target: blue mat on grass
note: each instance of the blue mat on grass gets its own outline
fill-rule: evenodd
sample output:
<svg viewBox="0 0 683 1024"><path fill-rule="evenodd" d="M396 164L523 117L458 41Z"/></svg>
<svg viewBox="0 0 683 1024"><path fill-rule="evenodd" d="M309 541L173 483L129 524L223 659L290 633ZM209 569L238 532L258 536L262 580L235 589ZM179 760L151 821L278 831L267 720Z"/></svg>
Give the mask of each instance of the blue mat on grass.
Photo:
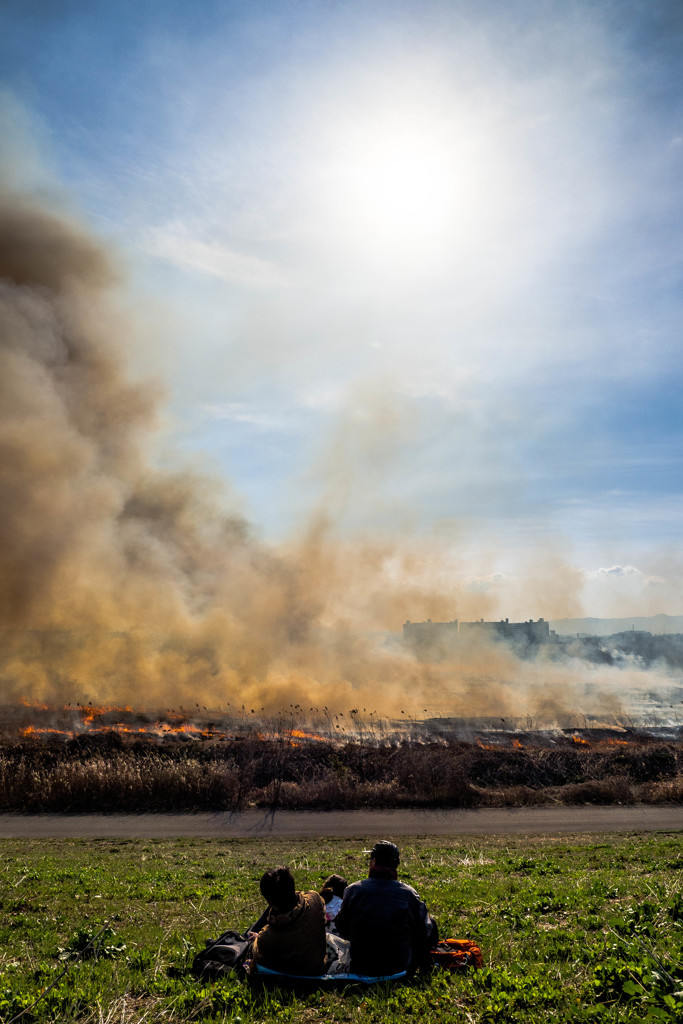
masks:
<svg viewBox="0 0 683 1024"><path fill-rule="evenodd" d="M296 975L273 970L262 965L251 963L247 970L250 977L258 977L267 978L272 980L279 979L290 981L309 981L321 983L344 982L354 982L366 984L370 984L395 981L407 976L406 970L391 975L379 976L369 976L351 973L343 973L316 975Z"/></svg>

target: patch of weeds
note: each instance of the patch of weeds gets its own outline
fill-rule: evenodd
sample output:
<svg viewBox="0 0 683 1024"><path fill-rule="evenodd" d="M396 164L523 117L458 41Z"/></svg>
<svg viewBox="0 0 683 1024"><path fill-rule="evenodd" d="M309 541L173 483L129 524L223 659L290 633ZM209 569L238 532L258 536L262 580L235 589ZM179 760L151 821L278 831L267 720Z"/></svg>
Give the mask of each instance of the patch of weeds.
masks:
<svg viewBox="0 0 683 1024"><path fill-rule="evenodd" d="M673 922L683 922L683 894L679 892L674 895L671 900L666 912Z"/></svg>
<svg viewBox="0 0 683 1024"><path fill-rule="evenodd" d="M72 959L78 957L83 959L90 958L94 959L107 958L112 958L122 955L126 950L126 943L114 943L115 933L110 926L102 930L93 928L83 927L77 929L72 935L67 946L58 948L56 956L61 960Z"/></svg>

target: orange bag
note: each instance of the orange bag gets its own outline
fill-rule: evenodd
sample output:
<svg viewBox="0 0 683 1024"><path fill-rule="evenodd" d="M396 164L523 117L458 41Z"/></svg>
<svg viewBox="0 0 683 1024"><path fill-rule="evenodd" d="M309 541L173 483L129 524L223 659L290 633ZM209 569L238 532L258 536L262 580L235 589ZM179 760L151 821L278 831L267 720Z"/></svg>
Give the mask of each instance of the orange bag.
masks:
<svg viewBox="0 0 683 1024"><path fill-rule="evenodd" d="M480 947L471 940L447 938L441 941L429 951L429 955L432 963L449 970L461 969L470 967L481 968L483 964L483 959Z"/></svg>

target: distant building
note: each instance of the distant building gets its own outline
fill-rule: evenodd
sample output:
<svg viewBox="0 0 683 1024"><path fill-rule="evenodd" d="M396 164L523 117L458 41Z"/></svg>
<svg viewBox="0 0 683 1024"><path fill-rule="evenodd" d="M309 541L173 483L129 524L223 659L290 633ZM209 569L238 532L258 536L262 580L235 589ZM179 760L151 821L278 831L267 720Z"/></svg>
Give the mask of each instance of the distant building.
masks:
<svg viewBox="0 0 683 1024"><path fill-rule="evenodd" d="M549 629L549 624L542 618L512 624L507 618L499 621L486 621L482 619L471 622L459 622L455 620L447 622L434 622L430 619L424 622L412 622L408 619L403 626L403 642L410 647L419 658L438 660L454 653L460 643L475 640L479 638L508 643L521 653L534 647L554 641L555 633Z"/></svg>
<svg viewBox="0 0 683 1024"><path fill-rule="evenodd" d="M458 619L447 622L433 622L430 618L424 622L414 623L407 619L403 626L403 634L405 639L416 640L431 640L442 637L450 640L457 637L458 633Z"/></svg>
<svg viewBox="0 0 683 1024"><path fill-rule="evenodd" d="M503 620L487 622L482 619L472 622L464 622L459 625L462 636L480 633L498 639L529 644L549 643L551 633L548 622L541 618L512 624L507 617Z"/></svg>
<svg viewBox="0 0 683 1024"><path fill-rule="evenodd" d="M433 661L445 657L454 651L458 643L458 619L447 622L434 622L429 619L424 622L413 623L408 619L403 626L403 635L404 641L418 657L428 658Z"/></svg>

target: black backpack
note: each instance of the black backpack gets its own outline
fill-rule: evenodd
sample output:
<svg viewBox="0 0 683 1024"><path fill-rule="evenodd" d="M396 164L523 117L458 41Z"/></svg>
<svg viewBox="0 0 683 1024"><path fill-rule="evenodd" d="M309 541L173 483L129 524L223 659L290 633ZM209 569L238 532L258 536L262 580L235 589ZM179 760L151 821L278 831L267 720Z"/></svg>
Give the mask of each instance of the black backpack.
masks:
<svg viewBox="0 0 683 1024"><path fill-rule="evenodd" d="M195 956L192 966L192 973L199 977L214 977L240 969L247 956L252 940L237 932L229 930L225 932L215 940L207 940L206 948Z"/></svg>

